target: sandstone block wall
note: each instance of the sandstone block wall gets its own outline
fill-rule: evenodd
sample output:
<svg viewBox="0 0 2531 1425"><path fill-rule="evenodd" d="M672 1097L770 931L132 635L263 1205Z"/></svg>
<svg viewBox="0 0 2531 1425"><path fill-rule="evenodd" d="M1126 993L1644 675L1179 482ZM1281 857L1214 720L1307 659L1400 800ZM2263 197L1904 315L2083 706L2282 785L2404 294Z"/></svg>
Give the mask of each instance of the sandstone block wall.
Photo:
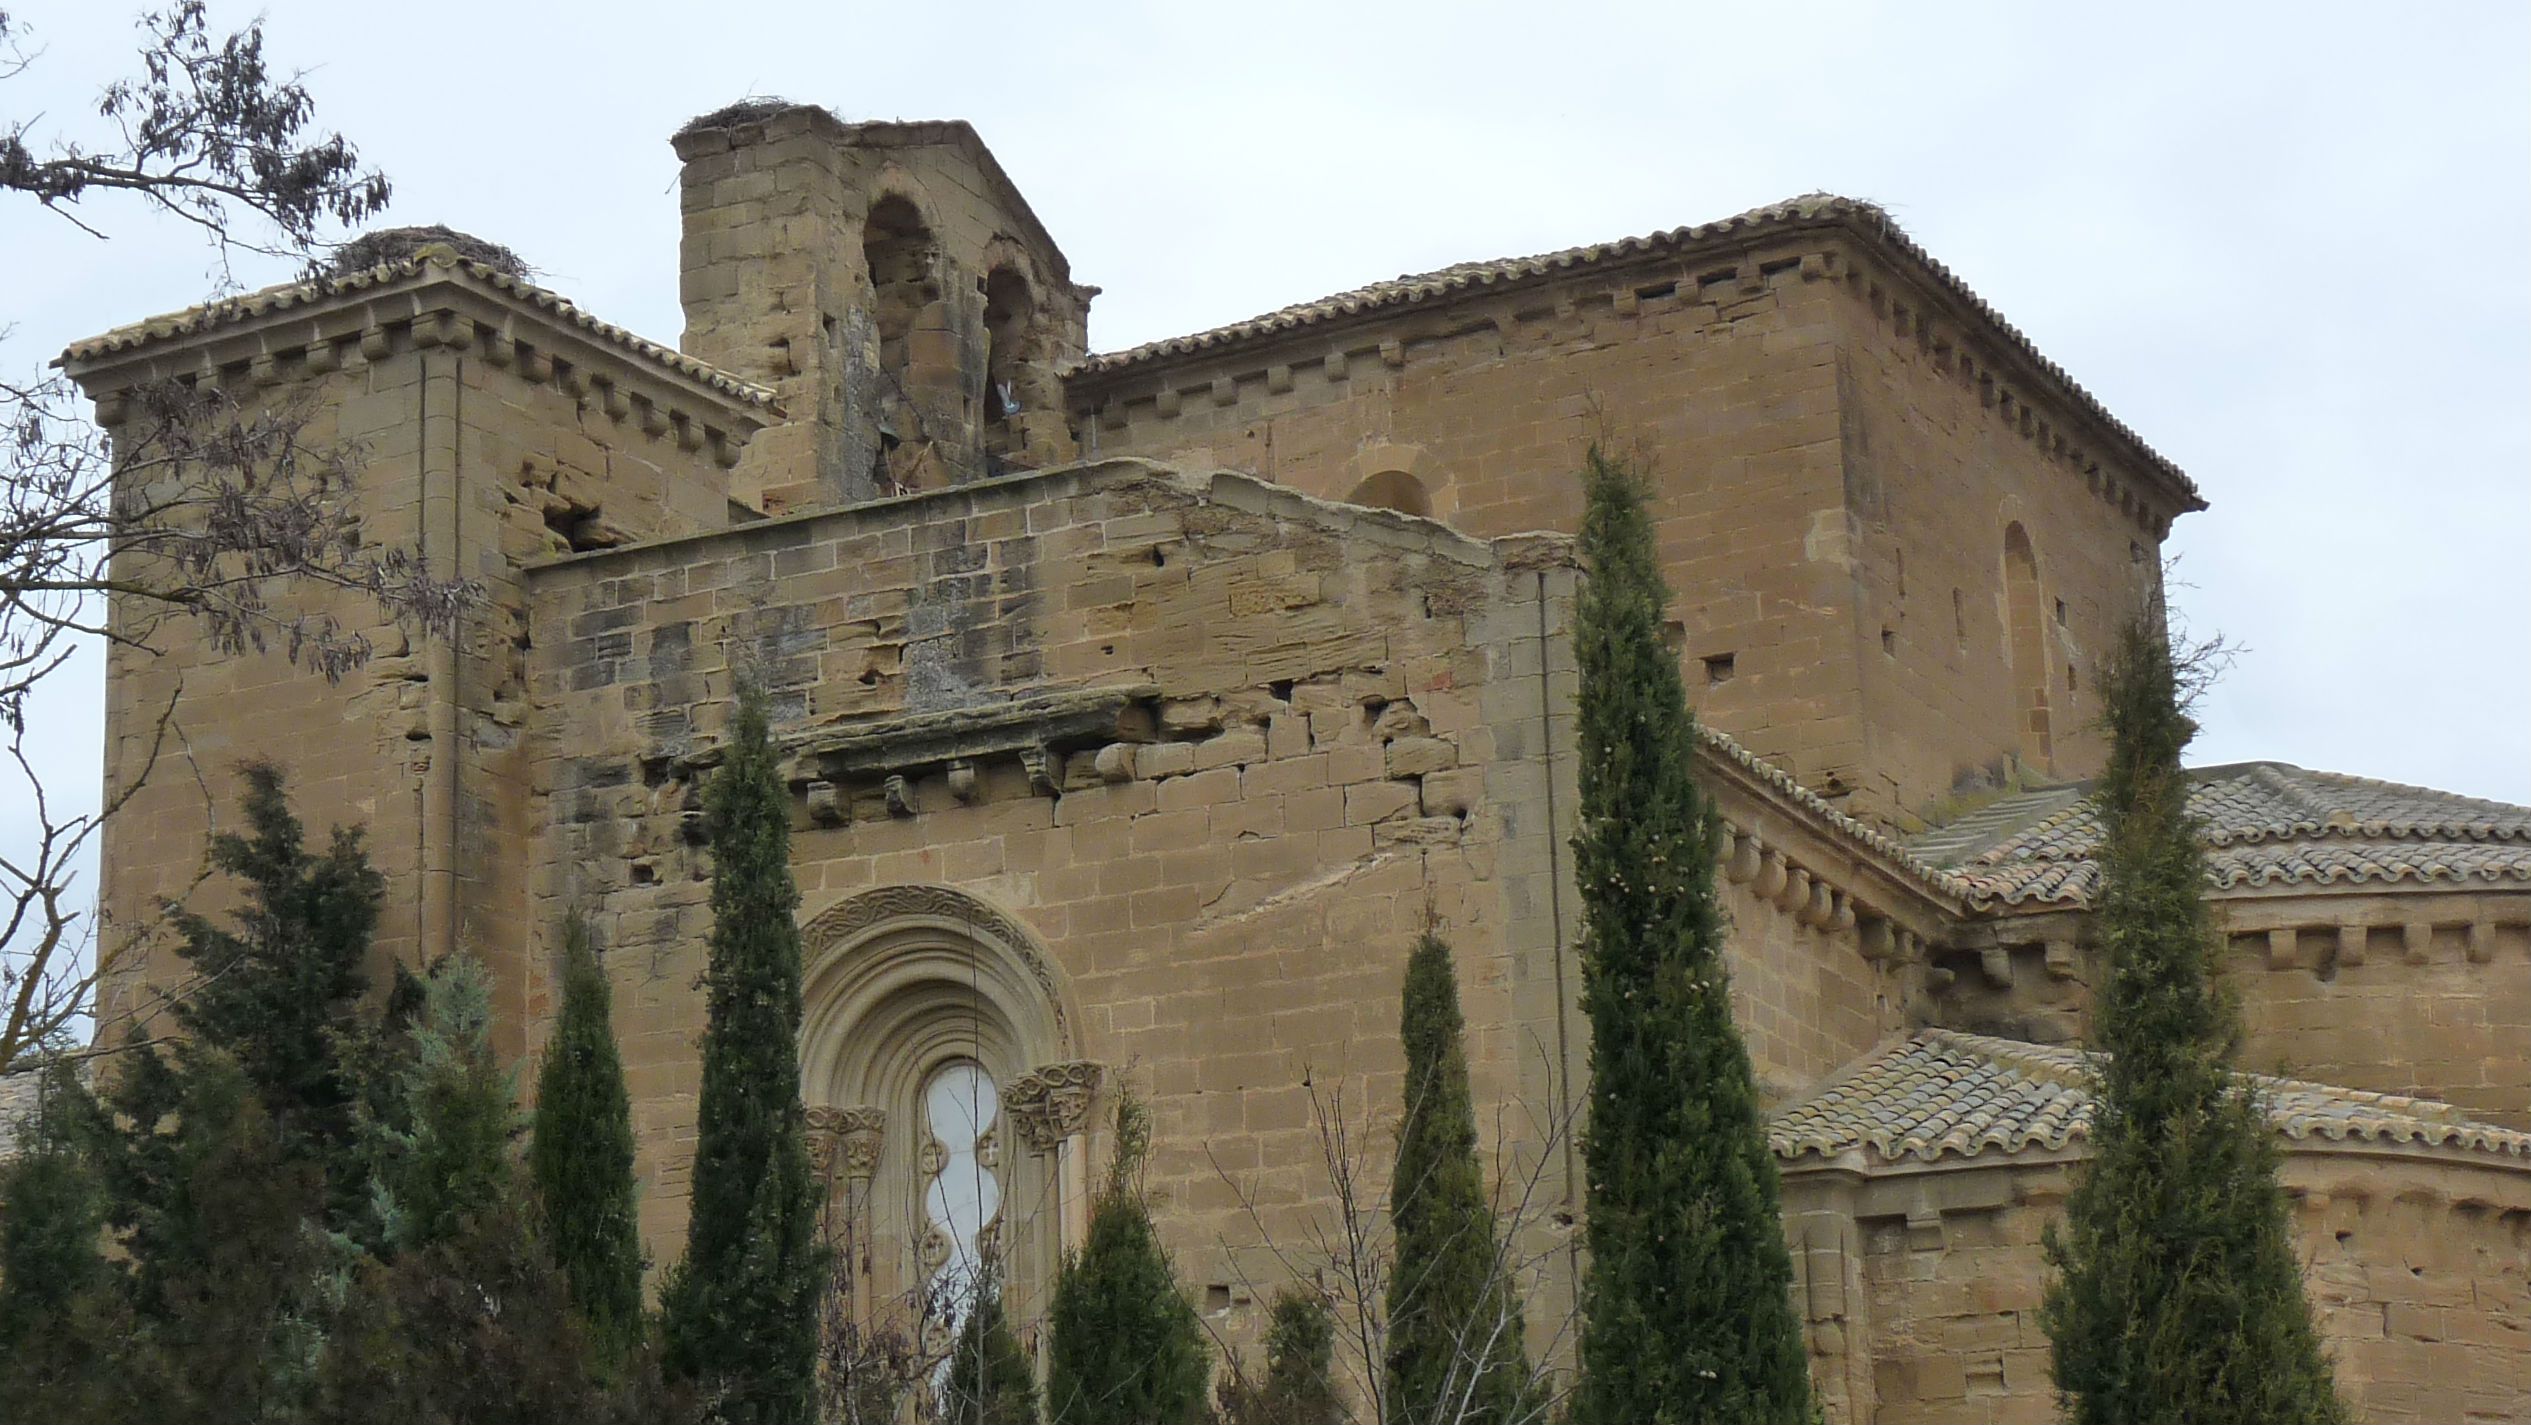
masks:
<svg viewBox="0 0 2531 1425"><path fill-rule="evenodd" d="M526 722L526 624L518 568L560 552L712 527L726 521L724 459L753 425L717 399L470 284L428 277L418 291L370 292L269 332L228 333L201 351L155 354L138 368L83 372L92 390L201 363L222 372L241 401L306 414L301 445L354 458L349 500L367 550L401 549L434 578L472 580L479 595L449 639L398 626L367 596L296 581L270 590L280 611L332 618L370 640L376 654L337 683L290 664L280 647L231 653L211 647L199 628L139 600L118 600L112 615L127 626L158 621L157 651L112 650L108 712L108 785L131 781L157 752L144 789L105 829L105 908L116 936L154 927L158 902L193 890L211 830L236 827L237 766L266 759L283 770L295 810L317 839L333 825L358 826L389 888L378 935L379 971L463 948L494 969L504 1051L523 1050L541 976L513 932L528 832L519 746ZM107 999L126 1004L183 972L163 942L117 977ZM200 885L194 910L226 906L231 888L223 877Z"/></svg>
<svg viewBox="0 0 2531 1425"><path fill-rule="evenodd" d="M2353 1418L2375 1425L2515 1421L2531 1413L2531 1224L2517 1180L2480 1199L2453 1188L2489 1171L2383 1156L2358 1161L2298 1150L2285 1163L2313 1306ZM1988 1206L1876 1218L1863 1224L1872 1408L1843 1417L1860 1425L1945 1425L1968 1420L2034 1425L2057 1420L2048 1342L2038 1316L2047 1280L2040 1231L2062 1209L2063 1169L1997 1165L1965 1173L2011 1179Z"/></svg>
<svg viewBox="0 0 2531 1425"><path fill-rule="evenodd" d="M2321 884L2236 889L2215 899L2227 933L2226 973L2241 1004L2245 1031L2239 1062L2247 1070L2451 1103L2471 1118L2518 1128L2531 1127L2531 893L2412 883L2394 889ZM2073 1043L2084 1033L2099 965L2083 912L2054 911L1977 926L1981 943L1990 941L2005 977L1998 981L1974 946L1945 958L1953 977L1931 1008L1938 1023L2048 1043Z"/></svg>
<svg viewBox="0 0 2531 1425"><path fill-rule="evenodd" d="M1083 448L1233 466L1324 496L1419 508L1475 534L1575 526L1583 451L1596 438L1647 457L1690 689L1714 724L1859 815L1906 825L1963 785L2003 779L2017 756L2042 774L2086 775L2098 757L2082 698L2109 630L2157 569L2166 516L2148 508L2108 436L2071 417L2044 377L2012 365L1985 322L1872 259L1845 234L1791 233L1668 260L1595 270L1499 295L1482 292L1305 329L1285 339L1074 377L1070 397ZM2004 540L2017 523L2035 550L2036 576L2019 599L2029 651L2016 657ZM2054 727L2049 756L2038 757L2023 683L2044 662Z"/></svg>
<svg viewBox="0 0 2531 1425"><path fill-rule="evenodd" d="M737 672L750 668L771 687L803 788L793 848L807 919L886 886L943 886L1009 916L1043 955L1069 1053L1106 1064L1149 1097L1157 1132L1149 1176L1170 1245L1224 1332L1243 1340L1278 1268L1262 1241L1297 1247L1328 1196L1312 1100L1346 1103L1372 1161L1399 1089L1394 1016L1405 951L1428 924L1448 935L1461 960L1478 1096L1508 1132L1511 1171L1548 1174L1539 1216L1567 1190L1549 1133L1569 1089L1555 887L1564 834L1545 812L1572 676L1560 640L1572 579L1558 546L1490 546L1397 517L1335 510L1236 476L1180 477L1129 462L1022 477L565 561L534 573L534 783L543 808L530 927L549 940L566 901L585 906L618 983L618 1019L641 1132L645 1235L662 1261L680 1241L703 1005L693 988L708 937L708 852L691 837L699 753L720 734ZM1099 727L939 761L859 762L853 727L948 711L967 729L1029 725L1031 698L1125 689ZM909 1243L882 1224L880 1257L904 1281Z"/></svg>

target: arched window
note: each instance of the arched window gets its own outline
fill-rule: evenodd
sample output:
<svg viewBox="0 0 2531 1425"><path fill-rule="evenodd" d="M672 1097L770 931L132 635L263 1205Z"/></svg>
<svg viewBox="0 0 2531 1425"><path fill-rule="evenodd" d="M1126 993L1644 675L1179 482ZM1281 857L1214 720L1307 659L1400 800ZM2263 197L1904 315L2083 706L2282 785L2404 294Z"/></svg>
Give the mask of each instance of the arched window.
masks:
<svg viewBox="0 0 2531 1425"><path fill-rule="evenodd" d="M980 1280L992 1280L1025 1337L1043 1312L1061 1253L1086 1223L1086 1136L1101 1070L1078 1061L1052 967L1023 927L979 900L946 887L896 886L863 893L818 916L803 929L805 960L802 1084L828 1185L828 1229L848 1295L833 1308L851 1311L860 1325L903 1331L934 1365L944 1360Z"/></svg>
<svg viewBox="0 0 2531 1425"><path fill-rule="evenodd" d="M1402 470L1385 470L1373 474L1360 482L1346 498L1348 503L1424 517L1431 516L1431 499L1423 484L1414 475Z"/></svg>
<svg viewBox="0 0 2531 1425"><path fill-rule="evenodd" d="M2019 751L2024 762L2042 771L2053 771L2053 743L2050 701L2051 661L2048 656L2045 608L2035 553L2026 529L2018 521L2007 525L2004 541L2004 582L2008 628L2008 686Z"/></svg>

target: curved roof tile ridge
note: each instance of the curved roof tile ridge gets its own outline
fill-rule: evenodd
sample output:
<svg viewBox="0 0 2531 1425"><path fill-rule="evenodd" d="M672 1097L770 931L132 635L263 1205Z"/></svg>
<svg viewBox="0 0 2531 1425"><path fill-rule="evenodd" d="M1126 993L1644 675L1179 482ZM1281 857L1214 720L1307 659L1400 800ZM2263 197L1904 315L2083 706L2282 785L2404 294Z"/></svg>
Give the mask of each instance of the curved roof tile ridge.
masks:
<svg viewBox="0 0 2531 1425"><path fill-rule="evenodd" d="M209 331L239 320L284 312L348 292L357 292L421 277L431 267L454 271L536 308L600 340L751 406L771 406L774 391L597 317L558 292L434 244L401 259L342 274L299 279L130 323L68 345L56 360L61 365L86 362Z"/></svg>
<svg viewBox="0 0 2531 1425"><path fill-rule="evenodd" d="M2063 390L2077 408L2135 449L2156 473L2173 484L2195 508L2204 508L2202 493L2182 469L2151 446L1946 265L1921 246L1877 203L1815 191L1713 221L1526 256L1467 262L1369 284L1189 334L1152 341L1114 352L1093 354L1071 368L1077 374L1099 376L1198 352L1229 349L1348 317L1449 298L1468 291L1513 284L1648 253L1672 250L1733 234L1835 222L1897 253L2004 338L2013 351Z"/></svg>
<svg viewBox="0 0 2531 1425"><path fill-rule="evenodd" d="M1826 1156L1867 1148L1891 1164L2063 1148L2089 1136L2094 1107L2090 1086L2096 1056L2069 1046L2044 1045L1936 1028L1886 1042L1842 1070L1809 1097L1776 1113L1770 1121L1770 1144L1779 1157ZM2406 1145L2486 1154L2531 1167L2531 1133L2472 1120L2453 1105L2429 1099L2244 1073L2274 1131L2293 1141Z"/></svg>
<svg viewBox="0 0 2531 1425"><path fill-rule="evenodd" d="M2192 769L2191 810L2200 820L2213 888L2408 881L2492 884L2531 881L2531 808L2347 774L2311 771L2283 762L2256 762ZM1909 848L1960 877L1980 905L2079 904L2097 887L2098 820L2089 800L2064 801L2065 787L2015 794L1909 840Z"/></svg>

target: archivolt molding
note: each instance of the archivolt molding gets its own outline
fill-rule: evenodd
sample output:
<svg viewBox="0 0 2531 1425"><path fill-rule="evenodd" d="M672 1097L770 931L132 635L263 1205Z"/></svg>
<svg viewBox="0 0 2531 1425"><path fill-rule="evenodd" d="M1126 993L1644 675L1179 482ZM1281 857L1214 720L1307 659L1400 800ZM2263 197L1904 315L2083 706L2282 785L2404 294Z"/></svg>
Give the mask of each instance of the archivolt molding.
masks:
<svg viewBox="0 0 2531 1425"><path fill-rule="evenodd" d="M1068 1049L1072 1043L1066 996L1055 969L1039 947L1033 934L1015 918L973 895L947 886L911 884L881 887L855 895L816 915L801 929L807 984L827 978L873 937L902 929L943 929L1001 951L1021 967L1041 991L1061 1044Z"/></svg>

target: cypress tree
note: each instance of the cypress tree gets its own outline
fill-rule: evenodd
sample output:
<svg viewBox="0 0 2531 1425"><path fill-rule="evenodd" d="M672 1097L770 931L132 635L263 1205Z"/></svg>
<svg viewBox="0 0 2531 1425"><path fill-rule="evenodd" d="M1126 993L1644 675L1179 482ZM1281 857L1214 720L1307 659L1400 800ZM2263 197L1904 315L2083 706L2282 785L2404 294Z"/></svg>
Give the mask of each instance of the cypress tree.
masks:
<svg viewBox="0 0 2531 1425"><path fill-rule="evenodd" d="M611 987L577 910L565 920L562 1002L557 1026L540 1071L530 1159L547 1245L570 1286L572 1300L603 1349L619 1356L637 1343L642 1331L642 1261L635 1193L635 1150L629 1097L610 1020Z"/></svg>
<svg viewBox="0 0 2531 1425"><path fill-rule="evenodd" d="M1343 1425L1346 1417L1334 1378L1335 1320L1324 1299L1315 1291L1293 1286L1276 1295L1267 1332L1267 1368L1263 1380L1251 1383L1235 1375L1225 1378L1221 1391L1220 1425Z"/></svg>
<svg viewBox="0 0 2531 1425"><path fill-rule="evenodd" d="M1391 1186L1391 1218L1396 1253L1386 1301L1386 1416L1391 1425L1512 1425L1523 1418L1529 1379L1522 1318L1503 1246L1499 1243L1477 1156L1477 1134L1463 1038L1464 1025L1451 951L1438 937L1426 933L1409 957L1402 994L1401 1033L1406 1057L1405 1106Z"/></svg>
<svg viewBox="0 0 2531 1425"><path fill-rule="evenodd" d="M1711 806L1693 780L1694 729L1676 659L1661 637L1666 591L1640 480L1594 447L1588 459L1581 551L1587 577L1577 607L1581 826L1573 844L1583 913L1583 1002L1591 1024L1589 1118L1585 1135L1587 1263L1575 1419L1581 1425L1711 1422L1748 1425L1809 1420L1811 1411L1804 1347L1790 1299L1791 1264L1779 1212L1778 1183L1748 1055L1731 1011L1722 919L1714 888L1716 828Z"/></svg>
<svg viewBox="0 0 2531 1425"><path fill-rule="evenodd" d="M727 756L708 789L707 816L714 859L702 1083L686 1257L669 1285L664 1302L666 1363L672 1377L696 1383L728 1425L805 1425L813 1415L818 1286L823 1274L814 1235L816 1215L800 1093L797 1043L802 1015L801 950L793 913L798 901L788 857L788 795L770 739L763 693L742 685Z"/></svg>
<svg viewBox="0 0 2531 1425"><path fill-rule="evenodd" d="M1094 1197L1086 1242L1060 1273L1050 1312L1051 1337L1048 1401L1051 1425L1194 1425L1204 1414L1209 1358L1201 1324L1180 1290L1139 1190L1139 1169L1148 1144L1148 1116L1133 1096L1120 1092L1116 1115L1116 1148L1107 1179Z"/></svg>
<svg viewBox="0 0 2531 1425"><path fill-rule="evenodd" d="M2063 1230L2049 1232L2046 1251L2056 1272L2043 1306L2058 1388L2076 1425L2183 1419L2198 1425L2339 1421L2346 1418L2310 1317L2277 1170L2277 1150L2259 1104L2230 1068L2241 1036L2238 1007L2219 973L2219 933L2204 896L2206 864L2180 758L2195 729L2184 708L2179 665L2154 611L2125 629L2103 691L2111 754L2094 796L2102 828L2095 920L2107 974L2093 1016L2096 1078L2091 1160L2077 1171Z"/></svg>
<svg viewBox="0 0 2531 1425"><path fill-rule="evenodd" d="M976 1296L954 1344L939 1414L942 1425L1039 1425L1038 1399L1032 1370L1007 1318L997 1271L989 1263L976 1282Z"/></svg>
<svg viewBox="0 0 2531 1425"><path fill-rule="evenodd" d="M356 1199L362 1175L354 1148L357 1084L344 1062L343 1044L356 1035L370 949L384 883L368 861L358 830L337 827L323 852L308 851L302 825L288 806L281 774L267 763L244 767L246 831L213 837L212 864L243 881L244 898L231 929L187 911L173 916L183 942L178 949L200 982L177 1006L177 1018L198 1042L229 1055L254 1087L285 1155L324 1163L342 1206Z"/></svg>
<svg viewBox="0 0 2531 1425"><path fill-rule="evenodd" d="M373 1194L385 1244L399 1250L448 1242L473 1220L515 1202L517 1189L508 1147L519 1126L510 1076L497 1065L490 1043L490 985L484 969L470 957L458 956L433 967L423 983L423 1007L398 1077L410 1128L382 1130L382 1161Z"/></svg>

